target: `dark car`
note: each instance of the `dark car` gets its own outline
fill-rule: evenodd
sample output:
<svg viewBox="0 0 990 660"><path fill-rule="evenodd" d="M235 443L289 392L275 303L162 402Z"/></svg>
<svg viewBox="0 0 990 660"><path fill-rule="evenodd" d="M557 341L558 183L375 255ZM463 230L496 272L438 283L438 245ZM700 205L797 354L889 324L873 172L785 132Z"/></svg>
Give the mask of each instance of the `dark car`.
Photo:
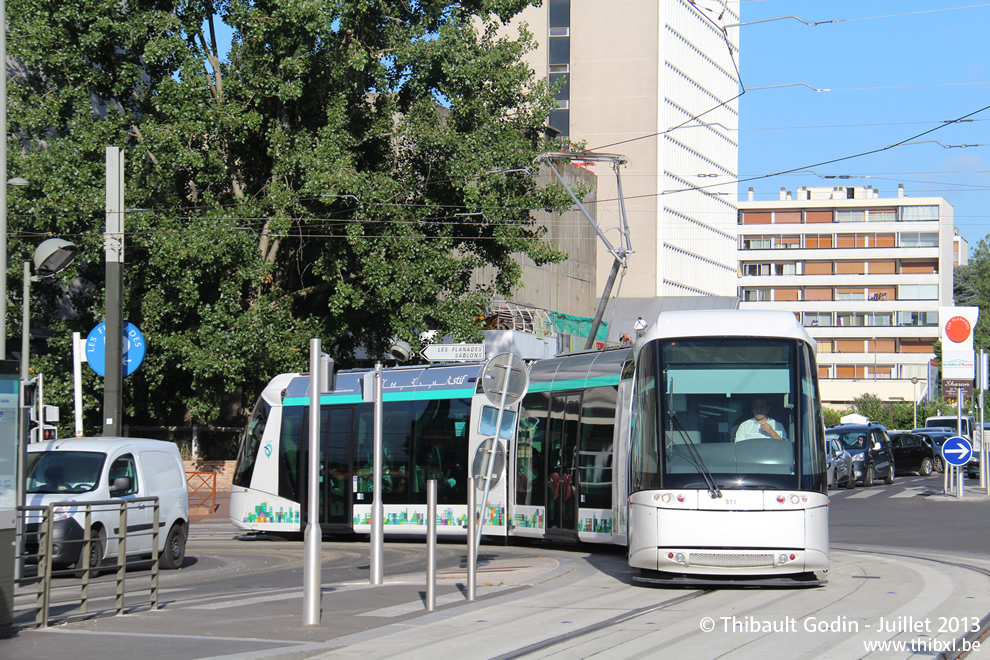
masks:
<svg viewBox="0 0 990 660"><path fill-rule="evenodd" d="M867 424L843 424L829 428L826 432L826 440L836 439L840 441L844 449L852 455L856 480L862 482L864 486L870 487L877 479L882 478L888 484L893 484L895 477L895 463L886 429L882 424L869 423Z"/></svg>
<svg viewBox="0 0 990 660"><path fill-rule="evenodd" d="M946 440L957 435L954 431L934 431L927 429L922 430L917 430L913 432L916 435L920 436L932 446L935 456L935 465L934 469L939 472L944 471L944 465L941 450L942 446Z"/></svg>
<svg viewBox="0 0 990 660"><path fill-rule="evenodd" d="M935 470L936 460L936 454L933 445L920 435L906 432L889 434L892 451L897 468L901 473L908 472L915 472L922 476L928 476Z"/></svg>

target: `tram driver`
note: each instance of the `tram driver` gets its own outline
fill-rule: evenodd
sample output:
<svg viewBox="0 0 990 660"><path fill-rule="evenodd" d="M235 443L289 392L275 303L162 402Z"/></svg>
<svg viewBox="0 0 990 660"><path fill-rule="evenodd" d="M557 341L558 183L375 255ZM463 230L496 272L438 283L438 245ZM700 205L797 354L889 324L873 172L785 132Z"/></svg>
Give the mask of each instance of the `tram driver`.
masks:
<svg viewBox="0 0 990 660"><path fill-rule="evenodd" d="M737 429L735 436L735 442L751 439L764 438L770 438L780 440L786 439L783 425L769 417L769 405L766 397L755 397L752 402L752 409L753 417L742 422Z"/></svg>

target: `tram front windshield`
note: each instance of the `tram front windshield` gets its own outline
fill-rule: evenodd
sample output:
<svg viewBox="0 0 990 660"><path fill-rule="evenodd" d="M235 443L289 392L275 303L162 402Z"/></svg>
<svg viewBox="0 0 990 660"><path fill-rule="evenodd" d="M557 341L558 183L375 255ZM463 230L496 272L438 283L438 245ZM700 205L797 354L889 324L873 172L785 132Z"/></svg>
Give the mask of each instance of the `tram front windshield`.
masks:
<svg viewBox="0 0 990 660"><path fill-rule="evenodd" d="M634 424L633 489L651 488L752 489L819 489L824 459L818 445L822 443L820 417L813 360L806 346L794 340L750 338L701 338L653 342L641 351L637 372L637 420Z"/></svg>

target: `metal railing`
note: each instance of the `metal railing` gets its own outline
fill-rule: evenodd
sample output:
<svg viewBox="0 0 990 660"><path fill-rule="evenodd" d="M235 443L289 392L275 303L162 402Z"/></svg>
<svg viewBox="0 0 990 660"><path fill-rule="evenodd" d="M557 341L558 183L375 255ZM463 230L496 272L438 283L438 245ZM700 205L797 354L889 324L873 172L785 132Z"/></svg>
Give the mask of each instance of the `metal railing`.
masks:
<svg viewBox="0 0 990 660"><path fill-rule="evenodd" d="M102 558L111 550L117 554L113 598L116 615L124 615L127 578L127 569L149 566L149 600L128 604L132 607L146 603L151 610L157 610L159 598L159 541L160 509L158 496L86 502L71 501L54 502L44 506L18 506L17 513L23 520L21 535L17 540L16 560L22 569L15 583L14 626L25 627L24 622L18 624L18 614L34 609L33 625L46 629L53 617L63 620L90 613L92 579L105 569ZM54 529L56 509L58 514L74 517L83 530L83 539L56 539ZM78 562L70 568L55 569L56 544L61 545L79 545ZM128 540L150 536L150 560L127 559ZM149 504L153 507L150 525L141 524L142 530L128 534L128 513L146 509ZM68 584L53 588L53 577L72 577L80 580L78 593ZM98 599L109 599L108 581L100 581ZM99 536L94 538L94 512L107 524L98 526ZM22 603L33 601L33 605L18 608L19 599ZM37 566L34 575L27 570L27 566ZM54 591L65 598L55 601ZM93 545L102 544L105 537L107 546Z"/></svg>

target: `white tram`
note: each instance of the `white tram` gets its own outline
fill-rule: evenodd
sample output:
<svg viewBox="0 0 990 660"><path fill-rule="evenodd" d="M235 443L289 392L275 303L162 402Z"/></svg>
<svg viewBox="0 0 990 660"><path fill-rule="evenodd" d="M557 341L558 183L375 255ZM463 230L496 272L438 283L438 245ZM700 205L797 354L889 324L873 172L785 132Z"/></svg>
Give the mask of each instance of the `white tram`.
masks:
<svg viewBox="0 0 990 660"><path fill-rule="evenodd" d="M676 581L726 581L822 583L829 566L828 506L824 428L817 379L814 342L791 313L728 310L663 313L636 343L629 467L629 564L642 570L640 580L662 583Z"/></svg>

